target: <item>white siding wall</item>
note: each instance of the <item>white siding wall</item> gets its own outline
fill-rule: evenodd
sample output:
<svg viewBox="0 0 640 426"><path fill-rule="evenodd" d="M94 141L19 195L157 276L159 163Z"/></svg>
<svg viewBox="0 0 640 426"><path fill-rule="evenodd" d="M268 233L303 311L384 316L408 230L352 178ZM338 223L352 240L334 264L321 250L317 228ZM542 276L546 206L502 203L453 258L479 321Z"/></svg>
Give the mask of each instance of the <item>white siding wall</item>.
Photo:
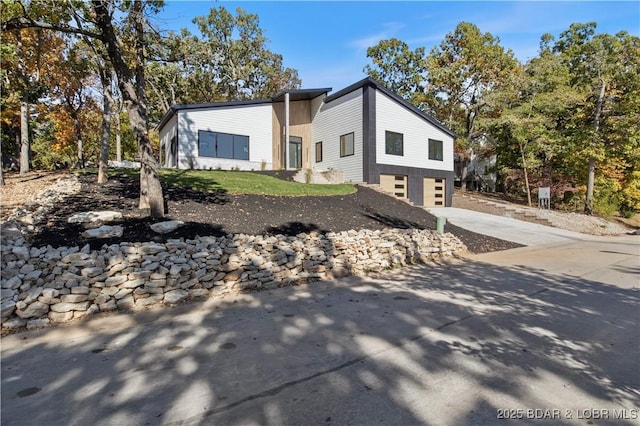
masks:
<svg viewBox="0 0 640 426"><path fill-rule="evenodd" d="M170 161L170 143L172 138L176 135L177 129L177 114L174 114L160 130L159 136L160 138L160 145L164 147L165 157L160 159L161 165L168 168Z"/></svg>
<svg viewBox="0 0 640 426"><path fill-rule="evenodd" d="M379 91L376 91L376 162L382 164L450 171L454 171L453 150L453 138L402 106L395 101ZM385 131L390 131L403 134L404 150L403 156L389 155L385 153ZM443 161L428 160L428 142L429 138L443 141Z"/></svg>
<svg viewBox="0 0 640 426"><path fill-rule="evenodd" d="M227 169L238 168L242 170L260 170L264 160L267 170L272 169L272 106L269 102L264 104L227 107L196 110L183 110L179 112L179 168L214 169L218 168ZM249 136L249 160L222 159L198 156L198 130Z"/></svg>
<svg viewBox="0 0 640 426"><path fill-rule="evenodd" d="M312 133L313 137L311 150L312 154L312 164L315 169L324 170L332 168L344 172L345 181L363 182L363 127L362 123L363 105L362 89L359 89L320 107L313 120L312 127ZM354 132L354 155L346 157L340 157L340 136ZM315 156L315 142L323 142L323 162L317 163ZM312 111L316 111L315 105L312 105Z"/></svg>

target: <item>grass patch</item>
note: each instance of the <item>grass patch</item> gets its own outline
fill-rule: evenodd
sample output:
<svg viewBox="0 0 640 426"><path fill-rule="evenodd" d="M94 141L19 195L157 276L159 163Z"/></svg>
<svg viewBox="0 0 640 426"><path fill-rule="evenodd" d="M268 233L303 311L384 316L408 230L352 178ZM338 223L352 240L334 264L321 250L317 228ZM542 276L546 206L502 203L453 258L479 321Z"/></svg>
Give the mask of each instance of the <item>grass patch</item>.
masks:
<svg viewBox="0 0 640 426"><path fill-rule="evenodd" d="M190 189L203 192L224 192L232 194L249 194L283 196L328 196L352 194L356 192L355 186L351 184L306 184L281 180L273 177L250 172L238 171L179 170L173 169L160 169L160 180L165 185ZM139 169L109 169L109 177L122 176L139 179ZM87 169L74 171L79 174L97 174L96 170Z"/></svg>

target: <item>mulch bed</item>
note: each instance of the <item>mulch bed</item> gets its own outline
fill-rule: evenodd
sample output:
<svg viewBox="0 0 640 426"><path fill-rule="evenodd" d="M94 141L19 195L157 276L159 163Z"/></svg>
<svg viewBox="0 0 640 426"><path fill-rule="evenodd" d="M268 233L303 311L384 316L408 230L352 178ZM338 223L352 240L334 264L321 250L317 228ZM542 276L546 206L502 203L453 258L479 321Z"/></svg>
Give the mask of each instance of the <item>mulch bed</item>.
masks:
<svg viewBox="0 0 640 426"><path fill-rule="evenodd" d="M259 235L296 235L302 232L316 231L321 233L363 229L404 228L435 229L436 218L424 210L365 187L359 187L355 194L340 196L316 197L289 197L246 195L233 195L225 193L206 193L179 188L164 188L167 216L164 220L183 220L186 225L168 234L160 235L149 229L150 224L160 221L147 216L145 211L138 209L139 182L125 177L111 178L107 185L96 185L94 176L81 176L82 191L76 195L68 198L51 213L46 224L38 224L36 233L28 237L33 246L82 246L89 243L92 249L99 249L102 245L123 242L164 242L168 239L182 238L192 239L198 236L219 236L230 233L239 233ZM85 225L67 223L67 219L74 213L93 210L112 210L122 212L125 218L122 222L110 222L124 227L123 237L107 240L87 240L80 235L86 229ZM447 224L445 230L454 234L463 241L471 252L478 253L509 249L520 245L478 234Z"/></svg>

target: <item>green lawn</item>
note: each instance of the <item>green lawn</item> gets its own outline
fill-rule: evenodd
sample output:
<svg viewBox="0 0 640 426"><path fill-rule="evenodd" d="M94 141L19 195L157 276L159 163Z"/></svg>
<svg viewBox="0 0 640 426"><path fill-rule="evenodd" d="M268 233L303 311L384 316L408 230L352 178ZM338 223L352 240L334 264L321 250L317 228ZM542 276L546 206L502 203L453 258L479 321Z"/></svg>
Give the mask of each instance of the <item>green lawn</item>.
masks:
<svg viewBox="0 0 640 426"><path fill-rule="evenodd" d="M343 195L354 193L356 190L353 184L322 185L318 184L306 184L281 180L273 177L250 172L234 171L181 170L172 169L160 169L160 179L164 184L206 192L226 192L232 194L250 194L288 196L320 196ZM109 169L109 176L123 175L138 179L139 171L135 169ZM92 174L97 172L93 170Z"/></svg>

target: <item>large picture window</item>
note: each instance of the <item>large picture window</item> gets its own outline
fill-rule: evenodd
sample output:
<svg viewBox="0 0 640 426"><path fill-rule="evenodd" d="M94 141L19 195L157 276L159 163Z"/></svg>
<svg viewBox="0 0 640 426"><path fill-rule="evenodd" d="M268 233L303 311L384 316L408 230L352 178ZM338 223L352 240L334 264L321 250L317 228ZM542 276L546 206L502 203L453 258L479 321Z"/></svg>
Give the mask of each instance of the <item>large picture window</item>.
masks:
<svg viewBox="0 0 640 426"><path fill-rule="evenodd" d="M443 161L443 142L439 140L429 139L428 142L428 156L429 160Z"/></svg>
<svg viewBox="0 0 640 426"><path fill-rule="evenodd" d="M323 155L322 142L317 142L315 145L315 162L322 162L323 160Z"/></svg>
<svg viewBox="0 0 640 426"><path fill-rule="evenodd" d="M198 140L199 156L204 157L222 158L244 160L249 160L249 137L247 136L222 133L200 130L198 133Z"/></svg>
<svg viewBox="0 0 640 426"><path fill-rule="evenodd" d="M354 132L340 136L340 156L343 157L354 155Z"/></svg>
<svg viewBox="0 0 640 426"><path fill-rule="evenodd" d="M389 131L385 131L385 153L391 155L403 156L403 134Z"/></svg>

